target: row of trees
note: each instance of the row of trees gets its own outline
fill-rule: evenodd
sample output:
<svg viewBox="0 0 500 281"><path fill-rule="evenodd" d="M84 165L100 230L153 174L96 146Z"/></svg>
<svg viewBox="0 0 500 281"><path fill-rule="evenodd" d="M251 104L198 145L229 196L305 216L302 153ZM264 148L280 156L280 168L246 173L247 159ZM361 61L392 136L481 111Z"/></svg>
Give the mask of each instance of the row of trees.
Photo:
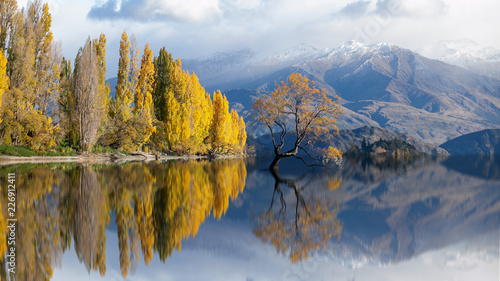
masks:
<svg viewBox="0 0 500 281"><path fill-rule="evenodd" d="M61 56L60 46L53 41L51 26L51 17L47 5L38 0L28 3L27 9L18 9L16 0L5 0L0 3L0 93L3 97L0 112L0 142L6 144L23 145L40 152L59 144L77 147L85 151L91 150L94 145L98 144L129 152L141 150L145 147L161 150L175 150L193 153L222 152L238 153L242 151L246 140L245 123L235 110L229 111L227 99L219 92L214 93L213 100L200 84L196 75L182 70L180 59L175 61L163 47L156 58L147 43L141 56L135 38L129 39L125 30L121 36L119 65L115 96L110 98L110 86L105 82L106 68L106 38L104 34L94 39L88 38L78 52L73 64Z"/></svg>

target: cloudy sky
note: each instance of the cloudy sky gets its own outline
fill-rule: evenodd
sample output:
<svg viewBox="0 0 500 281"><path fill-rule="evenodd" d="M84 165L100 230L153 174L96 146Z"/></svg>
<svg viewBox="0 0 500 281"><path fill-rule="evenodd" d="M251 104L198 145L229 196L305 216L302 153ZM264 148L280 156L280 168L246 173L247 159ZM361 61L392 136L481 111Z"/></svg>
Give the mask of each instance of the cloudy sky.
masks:
<svg viewBox="0 0 500 281"><path fill-rule="evenodd" d="M52 28L55 39L62 42L64 55L73 59L78 49L88 36L97 37L102 31L107 37L108 72L116 72L119 40L123 30L135 34L141 48L148 42L156 53L163 46L176 57L195 58L219 51L243 48L250 48L259 53L263 52L272 53L304 42L319 47L336 47L350 39L367 43L388 42L412 49L442 40L469 38L482 45L500 48L500 16L500 0L362 0L218 0L48 0L53 18ZM22 5L28 0L20 0L18 4Z"/></svg>

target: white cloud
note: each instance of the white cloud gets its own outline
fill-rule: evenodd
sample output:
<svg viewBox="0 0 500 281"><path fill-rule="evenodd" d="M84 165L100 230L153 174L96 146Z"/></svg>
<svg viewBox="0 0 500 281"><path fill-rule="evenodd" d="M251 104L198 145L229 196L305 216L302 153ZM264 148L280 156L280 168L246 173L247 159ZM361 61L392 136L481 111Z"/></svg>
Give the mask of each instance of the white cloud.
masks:
<svg viewBox="0 0 500 281"><path fill-rule="evenodd" d="M393 15L397 17L407 17L421 19L437 17L442 15L445 13L447 5L441 0L421 0L417 1L407 0L376 0L376 11L377 13L389 11Z"/></svg>
<svg viewBox="0 0 500 281"><path fill-rule="evenodd" d="M109 78L115 76L120 36L123 30L136 35L140 48L149 42L152 49L157 52L163 45L176 57L191 58L205 55L217 51L249 47L258 52L272 52L282 50L303 42L320 47L335 47L349 40L359 39L359 32L372 31L369 37L370 42L389 42L412 49L441 40L469 38L481 44L500 48L500 37L496 35L500 20L496 12L500 10L500 0L418 0L312 0L308 1L290 0L141 0L85 0L74 1L66 0L48 0L53 16L52 29L56 40L62 40L65 57L73 60L78 49L89 35L95 37L104 32L108 40L107 57ZM19 0L20 6L28 0Z"/></svg>
<svg viewBox="0 0 500 281"><path fill-rule="evenodd" d="M154 1L148 1L149 7L146 9L152 12L152 14L171 16L177 19L186 20L194 22L205 22L214 20L222 16L222 12L219 6L218 0L207 0L203 1L193 0L174 0L166 1L156 0Z"/></svg>
<svg viewBox="0 0 500 281"><path fill-rule="evenodd" d="M95 20L121 20L123 19L131 21L174 21L198 23L205 23L212 22L222 16L222 10L220 9L218 0L206 0L202 1L196 0L171 0L167 1L161 0L109 0L105 2L99 2L92 6L88 14L88 17Z"/></svg>

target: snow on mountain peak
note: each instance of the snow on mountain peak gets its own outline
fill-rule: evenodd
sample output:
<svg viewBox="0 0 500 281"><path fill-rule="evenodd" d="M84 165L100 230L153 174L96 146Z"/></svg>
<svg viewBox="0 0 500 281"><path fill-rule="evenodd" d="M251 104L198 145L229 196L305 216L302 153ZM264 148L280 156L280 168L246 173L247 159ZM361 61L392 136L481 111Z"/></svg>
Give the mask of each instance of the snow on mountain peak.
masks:
<svg viewBox="0 0 500 281"><path fill-rule="evenodd" d="M201 62L205 61L214 62L222 62L226 61L243 62L254 57L255 56L254 52L250 49L233 49L235 50L221 51L217 52L197 59L196 60Z"/></svg>
<svg viewBox="0 0 500 281"><path fill-rule="evenodd" d="M480 59L486 62L500 62L500 51L490 47L484 47L469 39L459 39L457 40L440 41L434 44L424 46L416 50L417 53L429 58L441 60L445 62L467 68L467 61L473 59Z"/></svg>
<svg viewBox="0 0 500 281"><path fill-rule="evenodd" d="M343 44L337 48L332 50L326 59L338 57L340 55L345 58L362 56L368 53L377 53L384 54L390 52L394 49L395 45L388 43L380 43L368 45L357 41L352 40Z"/></svg>
<svg viewBox="0 0 500 281"><path fill-rule="evenodd" d="M311 45L304 43L300 43L302 44L297 45L282 52L271 55L264 59L263 62L268 63L273 63L290 62L301 61L305 60L316 59L327 54L331 50L327 49L319 49Z"/></svg>

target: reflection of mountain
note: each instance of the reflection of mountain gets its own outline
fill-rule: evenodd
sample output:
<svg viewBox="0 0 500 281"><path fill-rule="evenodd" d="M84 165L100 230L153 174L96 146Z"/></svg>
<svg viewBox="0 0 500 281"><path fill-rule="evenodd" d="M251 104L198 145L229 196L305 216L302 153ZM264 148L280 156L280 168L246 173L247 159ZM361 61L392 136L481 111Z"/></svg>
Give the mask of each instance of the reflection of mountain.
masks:
<svg viewBox="0 0 500 281"><path fill-rule="evenodd" d="M340 204L339 217L344 225L342 240L335 246L338 251L354 260L367 259L375 263L385 263L406 260L428 250L439 248L493 231L498 231L500 223L500 182L473 178L448 169L438 164L432 164L398 175L379 182L368 184L344 178L344 186L338 191L331 195L336 198L342 198Z"/></svg>
<svg viewBox="0 0 500 281"><path fill-rule="evenodd" d="M298 162L285 160L280 167L280 174L287 178L293 178L303 189L302 194L306 197L319 198L339 205L337 217L342 225L341 240L331 239L330 246L313 255L325 258L325 254L332 260L337 260L343 264L355 266L364 263L388 265L416 258L425 252L447 248L457 243L479 241L484 234L492 238L500 229L500 183L497 179L473 177L428 158L421 158L412 163L376 162L364 163L345 160L342 172L342 186L330 192L326 187L327 179L334 175L335 171L320 169L309 169ZM242 206L227 213L232 222L250 220L248 212L258 215L265 213L271 203L275 181L267 169L268 162L257 159L255 164L248 166L248 173ZM287 219L293 221L296 199L292 189L282 185L290 215ZM275 195L274 215L280 213L280 197ZM498 249L498 244L486 245L481 249ZM479 162L477 160L467 160L463 164ZM461 170L472 170L471 167L462 167ZM494 244L499 240L488 239ZM225 229L223 236L230 232Z"/></svg>
<svg viewBox="0 0 500 281"><path fill-rule="evenodd" d="M389 180L395 177L413 173L420 170L426 166L435 165L435 159L425 155L412 157L409 159L398 159L390 155L388 156L352 158L344 158L344 163L342 171L342 176L348 179L355 180L370 184L378 183Z"/></svg>
<svg viewBox="0 0 500 281"><path fill-rule="evenodd" d="M451 157L442 163L448 167L461 173L481 178L488 179L500 180L500 158L499 154L494 156L461 156Z"/></svg>
<svg viewBox="0 0 500 281"><path fill-rule="evenodd" d="M264 245L252 232L251 216L265 213L269 208L276 182L267 168L270 160L252 159L237 161L207 162L131 163L113 166L91 166L77 167L70 165L60 167L24 165L1 167L0 183L5 182L6 173L16 171L20 176L15 183L23 189L18 194L19 205L17 212L19 235L17 253L20 280L40 280L39 276L50 277L55 261L64 258L63 266L67 267L66 255L78 257L80 269L92 268L104 275L103 265L108 265L106 278L123 268L133 269L138 255L146 260L152 259L149 268L138 262L137 280L158 280L156 273L171 275L172 271L180 272L173 280L220 280L222 267L244 275L252 269L259 268L258 280L278 280L290 264L277 253L275 247ZM292 161L284 161L280 167L280 176L296 183L305 202L333 202L329 207L336 210L335 220L342 224L341 240L330 239L330 247L314 255L321 266L332 268L340 265L329 262L335 259L345 265L358 265L363 262L386 265L426 256L421 254L428 251L454 248L454 244L478 246L477 254L489 251L489 256L498 259L498 235L500 219L500 182L497 176L471 176L461 171L474 171L473 166L495 168L499 163L482 160L457 160L465 163L483 163L465 167L456 167L433 162L428 159L420 159L412 163L391 165L380 163L345 162L340 188L335 185L340 183L339 172L325 169L308 169ZM294 225L296 200L295 189L281 184L288 210L282 222ZM280 196L276 194L273 212L278 215L281 205ZM1 199L3 215L6 211L6 192L2 187ZM317 278L312 272L309 280L328 280L328 277ZM117 230L101 233L102 227L109 227ZM457 251L457 255L468 258L467 252ZM299 216L303 216L307 209L300 206ZM151 274L149 279L140 275L145 271ZM182 278L192 273L198 278ZM98 247L107 244L105 253ZM259 270L263 265L274 270ZM160 261L164 258L169 258L165 265ZM182 246L183 252L175 253ZM205 273L208 267L212 275ZM377 273L385 274L385 268ZM107 264L98 264L105 259ZM97 279L89 275L88 279Z"/></svg>

